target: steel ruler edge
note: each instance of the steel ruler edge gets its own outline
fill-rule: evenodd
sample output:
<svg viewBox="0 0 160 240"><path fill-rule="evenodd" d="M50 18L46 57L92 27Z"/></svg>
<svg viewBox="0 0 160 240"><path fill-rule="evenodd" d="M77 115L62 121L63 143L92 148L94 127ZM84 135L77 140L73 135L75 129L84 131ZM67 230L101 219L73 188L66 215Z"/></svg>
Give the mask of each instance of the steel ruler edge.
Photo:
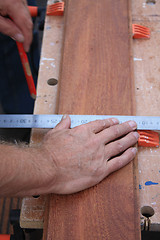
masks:
<svg viewBox="0 0 160 240"><path fill-rule="evenodd" d="M0 117L0 128L53 128L60 122L63 115L35 115L29 114L31 115L9 114L1 114ZM108 118L113 118L113 117L118 119L120 123L122 123L129 120L134 120L137 124L137 129L146 130L160 130L160 116L132 116L112 115L69 115L71 119L71 128L96 120L100 120Z"/></svg>

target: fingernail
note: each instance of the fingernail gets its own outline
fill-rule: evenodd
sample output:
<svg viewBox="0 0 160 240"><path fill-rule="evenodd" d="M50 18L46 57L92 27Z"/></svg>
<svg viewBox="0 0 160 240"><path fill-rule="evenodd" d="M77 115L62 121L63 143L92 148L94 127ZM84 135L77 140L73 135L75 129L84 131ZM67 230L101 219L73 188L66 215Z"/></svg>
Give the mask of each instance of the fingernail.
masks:
<svg viewBox="0 0 160 240"><path fill-rule="evenodd" d="M115 118L112 118L112 121L116 124L120 123L119 122L119 120Z"/></svg>
<svg viewBox="0 0 160 240"><path fill-rule="evenodd" d="M133 133L137 140L139 139L139 134L137 132L133 132Z"/></svg>
<svg viewBox="0 0 160 240"><path fill-rule="evenodd" d="M128 122L132 129L135 130L137 127L137 125L135 121L130 121Z"/></svg>
<svg viewBox="0 0 160 240"><path fill-rule="evenodd" d="M24 42L24 36L20 33L16 34L13 38L17 41L20 42Z"/></svg>
<svg viewBox="0 0 160 240"><path fill-rule="evenodd" d="M132 152L133 152L135 156L137 152L137 148L132 148Z"/></svg>
<svg viewBox="0 0 160 240"><path fill-rule="evenodd" d="M65 120L67 118L67 114L64 114L62 118L62 120Z"/></svg>

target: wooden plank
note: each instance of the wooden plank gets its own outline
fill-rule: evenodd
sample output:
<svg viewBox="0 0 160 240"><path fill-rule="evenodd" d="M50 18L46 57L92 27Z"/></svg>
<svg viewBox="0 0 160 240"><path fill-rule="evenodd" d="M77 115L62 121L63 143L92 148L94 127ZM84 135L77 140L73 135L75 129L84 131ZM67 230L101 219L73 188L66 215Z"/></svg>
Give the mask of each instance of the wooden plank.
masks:
<svg viewBox="0 0 160 240"><path fill-rule="evenodd" d="M136 105L136 114L139 115L156 116L160 116L160 110L159 106L160 98L160 84L159 80L160 66L160 31L159 33L160 25L160 2L158 1L154 4L148 4L142 0L136 0L132 1L132 5L133 13L132 18L134 23L140 24L147 27L151 30L151 36L150 40L134 40L133 45L134 68L135 74ZM143 214L154 211L153 217L150 217L150 223L149 230L154 231L159 231L160 227L160 190L159 186L160 182L160 170L159 166L160 158L160 148L139 148L138 157L139 181L140 209L143 209ZM143 215L141 215L141 225L143 230L145 227L145 219ZM154 185L154 184L149 185L150 181L158 184ZM145 207L149 206L149 208Z"/></svg>
<svg viewBox="0 0 160 240"><path fill-rule="evenodd" d="M134 112L134 98L132 93L134 90L134 85L131 79L131 71L129 62L130 58L130 41L128 29L129 17L128 1L115 1L114 2L102 0L104 1L95 1L94 5L91 1L86 1L85 5L80 1L76 2L68 1L68 7L70 12L66 14L71 16L66 18L67 22L65 37L65 43L64 48L62 78L66 78L65 84L61 84L59 111L60 113L85 114L123 114L128 115ZM73 12L82 13L74 19ZM77 95L76 89L82 92ZM126 105L126 99L128 99L127 108ZM71 51L69 46L73 46ZM127 56L127 58L122 58L122 56ZM121 108L120 106L119 101L121 101ZM101 22L96 24L96 21Z"/></svg>
<svg viewBox="0 0 160 240"><path fill-rule="evenodd" d="M72 0L68 0L66 10L64 51L62 65L61 81L59 105L59 113L80 114L123 114L125 115L134 114L134 85L130 60L130 37L128 28L129 22L129 12L130 10L129 1L125 0L118 1L104 0L99 1L83 0L76 1ZM51 195L48 208L48 214L46 214L48 222L44 234L44 239L121 239L140 239L139 228L139 221L135 196L135 184L133 176L133 162L124 168L113 174L98 185L88 190L76 194L65 196Z"/></svg>

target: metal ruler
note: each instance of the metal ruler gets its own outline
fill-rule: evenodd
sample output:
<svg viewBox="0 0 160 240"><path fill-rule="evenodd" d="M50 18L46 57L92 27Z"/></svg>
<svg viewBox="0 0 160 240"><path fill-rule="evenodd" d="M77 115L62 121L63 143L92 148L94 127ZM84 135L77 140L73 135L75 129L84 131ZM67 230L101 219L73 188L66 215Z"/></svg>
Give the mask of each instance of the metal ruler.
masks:
<svg viewBox="0 0 160 240"><path fill-rule="evenodd" d="M5 115L1 114L0 117L0 128L53 128L60 122L63 115L19 115L21 114L14 115L10 114L10 115L5 114ZM122 123L129 120L134 120L137 124L137 129L146 130L160 130L160 116L135 116L109 115L70 115L71 119L71 128L87 123L91 121L104 119L113 117L116 118Z"/></svg>

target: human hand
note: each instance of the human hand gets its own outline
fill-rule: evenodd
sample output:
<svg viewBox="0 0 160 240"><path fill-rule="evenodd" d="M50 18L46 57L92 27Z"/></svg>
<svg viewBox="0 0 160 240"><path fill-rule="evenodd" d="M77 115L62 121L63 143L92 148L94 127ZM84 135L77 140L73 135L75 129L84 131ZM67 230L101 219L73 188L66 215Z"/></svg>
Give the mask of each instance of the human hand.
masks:
<svg viewBox="0 0 160 240"><path fill-rule="evenodd" d="M32 31L33 25L31 17L28 9L26 0L0 0L0 31L4 34L9 36L15 40L19 42L23 42L23 45L26 52L30 51L29 50L30 45L32 41ZM12 19L10 19L5 16L8 16Z"/></svg>
<svg viewBox="0 0 160 240"><path fill-rule="evenodd" d="M41 148L45 163L45 167L41 177L43 179L47 179L47 185L44 186L43 191L41 188L40 193L47 193L68 194L77 192L95 185L101 181L107 176L113 172L121 168L130 162L135 157L137 150L131 147L136 143L139 137L138 132L133 132L136 128L136 123L132 121L126 122L122 124L118 124L118 119L108 119L95 121L70 129L70 117L66 116L54 129L49 131L44 138Z"/></svg>

